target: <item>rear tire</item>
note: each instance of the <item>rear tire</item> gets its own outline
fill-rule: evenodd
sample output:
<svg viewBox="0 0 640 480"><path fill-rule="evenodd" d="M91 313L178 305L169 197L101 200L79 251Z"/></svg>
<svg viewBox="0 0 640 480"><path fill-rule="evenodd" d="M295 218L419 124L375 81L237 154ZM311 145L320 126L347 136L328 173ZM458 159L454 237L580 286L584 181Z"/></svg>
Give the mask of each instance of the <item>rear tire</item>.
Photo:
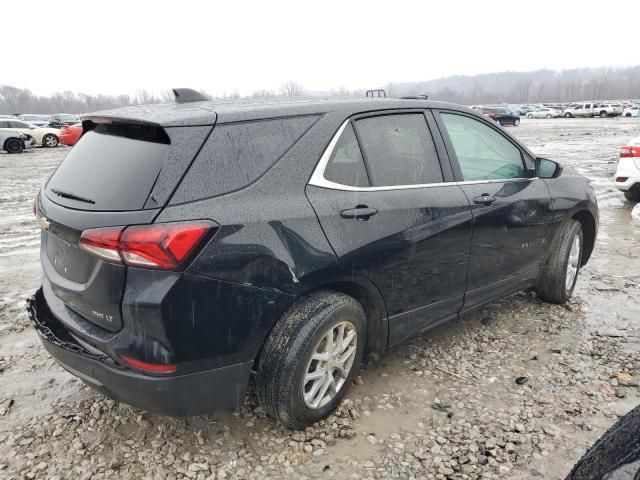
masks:
<svg viewBox="0 0 640 480"><path fill-rule="evenodd" d="M640 189L633 189L635 190L631 190L623 192L626 199L630 202L640 202Z"/></svg>
<svg viewBox="0 0 640 480"><path fill-rule="evenodd" d="M514 126L519 126L520 122L520 119L518 118L517 117L514 121Z"/></svg>
<svg viewBox="0 0 640 480"><path fill-rule="evenodd" d="M599 115L600 115L601 118L606 118L608 116L606 111L601 111Z"/></svg>
<svg viewBox="0 0 640 480"><path fill-rule="evenodd" d="M9 153L21 153L24 149L24 144L19 139L11 138L5 142L4 149Z"/></svg>
<svg viewBox="0 0 640 480"><path fill-rule="evenodd" d="M552 115L551 114L547 114L545 117L545 118L550 119L552 118Z"/></svg>
<svg viewBox="0 0 640 480"><path fill-rule="evenodd" d="M576 284L581 265L584 241L582 225L578 220L571 220L567 225L561 239L552 252L537 281L536 290L539 296L544 300L551 303L561 304L566 302L571 297Z"/></svg>
<svg viewBox="0 0 640 480"><path fill-rule="evenodd" d="M570 113L568 112L564 114L564 117L567 118L573 118L573 115Z"/></svg>
<svg viewBox="0 0 640 480"><path fill-rule="evenodd" d="M320 291L308 297L298 300L288 309L275 326L266 342L258 363L256 382L256 391L259 402L268 415L292 429L302 429L329 415L338 405L352 383L362 359L366 337L366 318L362 306L352 297L334 291Z"/></svg>
<svg viewBox="0 0 640 480"><path fill-rule="evenodd" d="M53 134L47 134L43 137L42 142L42 146L45 147L54 147L58 146L59 142L59 140L57 136Z"/></svg>

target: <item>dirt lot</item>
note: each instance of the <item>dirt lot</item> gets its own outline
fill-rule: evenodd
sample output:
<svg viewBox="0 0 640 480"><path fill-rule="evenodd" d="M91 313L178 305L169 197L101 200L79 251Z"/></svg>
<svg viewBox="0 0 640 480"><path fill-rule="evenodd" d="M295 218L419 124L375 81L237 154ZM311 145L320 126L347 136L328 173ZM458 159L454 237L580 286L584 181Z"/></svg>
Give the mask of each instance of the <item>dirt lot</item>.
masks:
<svg viewBox="0 0 640 480"><path fill-rule="evenodd" d="M353 387L336 415L303 432L289 432L268 419L252 398L237 412L176 420L142 412L99 396L53 362L28 324L23 302L39 282L38 232L31 214L31 202L37 190L69 149L41 149L21 155L0 154L0 478L146 478L153 479L354 478L461 478L563 478L587 447L620 416L640 402L640 225L631 222L631 206L611 185L620 144L640 133L640 123L636 119L526 120L511 130L538 154L558 160L593 179L601 209L600 232L593 258L581 274L573 302L563 307L541 303L531 292L521 292L453 324L406 343L363 370L360 384Z"/></svg>

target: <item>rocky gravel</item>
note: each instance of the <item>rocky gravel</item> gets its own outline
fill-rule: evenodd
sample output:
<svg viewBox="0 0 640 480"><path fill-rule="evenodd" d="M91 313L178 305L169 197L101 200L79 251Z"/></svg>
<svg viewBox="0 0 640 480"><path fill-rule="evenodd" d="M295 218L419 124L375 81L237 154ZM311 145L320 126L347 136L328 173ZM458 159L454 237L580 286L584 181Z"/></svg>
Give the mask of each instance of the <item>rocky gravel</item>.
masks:
<svg viewBox="0 0 640 480"><path fill-rule="evenodd" d="M574 300L563 306L542 303L533 292L520 292L455 322L408 341L379 359L369 359L339 409L325 420L303 431L291 431L269 420L250 392L245 405L236 411L183 419L164 417L140 411L100 396L52 362L28 325L22 301L38 283L37 230L29 223L30 201L37 188L64 155L66 149L39 150L18 159L0 154L0 219L0 238L0 478L7 479L178 479L336 478L341 479L500 479L563 478L592 442L622 415L640 403L640 227L630 220L630 206L610 185L619 144L640 131L639 123L627 119L559 120L524 121L514 132L539 152L574 166L593 179L602 209L600 237L592 260L581 274Z"/></svg>

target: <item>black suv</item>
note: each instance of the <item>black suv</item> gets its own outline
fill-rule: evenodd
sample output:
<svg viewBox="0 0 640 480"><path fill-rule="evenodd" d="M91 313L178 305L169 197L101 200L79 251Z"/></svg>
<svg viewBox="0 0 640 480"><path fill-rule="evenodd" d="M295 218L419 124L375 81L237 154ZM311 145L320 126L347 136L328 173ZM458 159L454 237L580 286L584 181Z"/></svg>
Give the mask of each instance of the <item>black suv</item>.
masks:
<svg viewBox="0 0 640 480"><path fill-rule="evenodd" d="M579 268L589 260L596 236L598 212L594 193L586 178L566 172L555 162L537 157L493 122L465 107L422 100L363 99L359 100L299 99L286 101L206 102L129 107L86 116L83 136L39 193L34 208L42 229L41 256L44 284L28 302L30 317L48 351L68 370L91 386L116 399L144 409L174 415L190 415L234 407L243 401L250 376L254 374L258 399L270 415L295 429L329 415L348 389L365 353L380 353L410 337L514 291L535 286L542 299L562 303L572 295Z"/></svg>
<svg viewBox="0 0 640 480"><path fill-rule="evenodd" d="M509 125L518 126L520 123L520 116L516 115L510 110L506 108L486 107L481 108L481 112L501 125Z"/></svg>

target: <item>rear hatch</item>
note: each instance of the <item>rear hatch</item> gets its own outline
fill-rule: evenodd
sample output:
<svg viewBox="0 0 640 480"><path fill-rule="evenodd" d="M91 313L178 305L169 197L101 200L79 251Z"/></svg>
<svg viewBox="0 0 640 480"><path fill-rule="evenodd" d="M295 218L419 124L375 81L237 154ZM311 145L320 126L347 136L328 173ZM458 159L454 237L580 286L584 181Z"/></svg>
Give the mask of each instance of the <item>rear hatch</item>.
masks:
<svg viewBox="0 0 640 480"><path fill-rule="evenodd" d="M122 326L121 303L126 282L126 266L106 262L77 246L81 235L86 229L151 223L170 197L213 127L209 125L190 127L165 127L118 119L112 121L103 118L100 123L84 122L84 134L48 181L40 195L37 212L42 228L41 259L45 276L44 287L46 295L56 295L55 303L63 302L68 317L60 320L84 319L109 331L118 331Z"/></svg>

